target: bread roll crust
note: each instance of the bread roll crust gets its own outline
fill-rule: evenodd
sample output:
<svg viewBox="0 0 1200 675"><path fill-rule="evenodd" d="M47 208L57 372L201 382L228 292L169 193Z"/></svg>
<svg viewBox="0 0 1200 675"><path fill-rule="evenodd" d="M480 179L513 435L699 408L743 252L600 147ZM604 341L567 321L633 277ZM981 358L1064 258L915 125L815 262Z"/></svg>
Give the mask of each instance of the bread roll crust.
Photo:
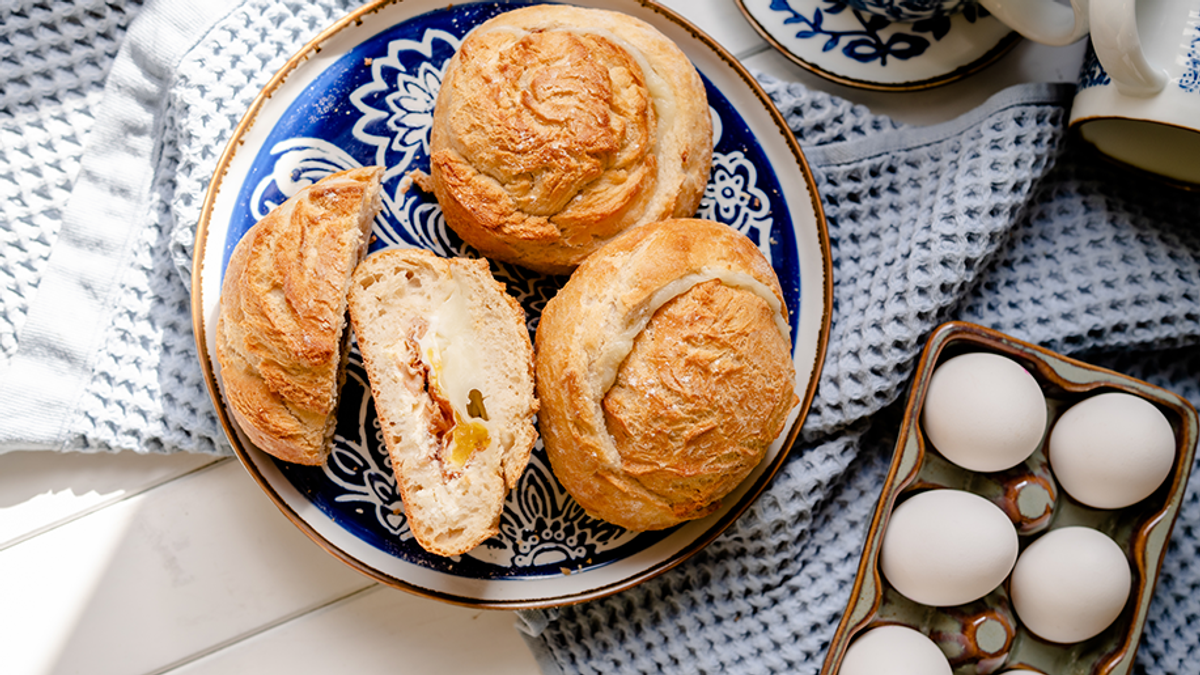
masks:
<svg viewBox="0 0 1200 675"><path fill-rule="evenodd" d="M351 319L372 392L380 425L413 535L425 550L443 556L461 555L498 533L506 492L516 486L538 435L532 419L539 408L534 389L533 350L522 308L492 276L486 259L442 258L420 249L390 249L372 254L356 270L349 299Z"/></svg>
<svg viewBox="0 0 1200 675"><path fill-rule="evenodd" d="M300 191L251 227L234 248L223 279L216 333L216 353L229 410L243 432L263 451L286 461L317 466L325 460L335 424L338 397L345 364L346 328L346 298L352 271L366 252L371 224L381 207L379 183L383 168L369 167L333 174Z"/></svg>
<svg viewBox="0 0 1200 675"><path fill-rule="evenodd" d="M430 175L418 181L436 195L450 227L485 255L549 273L567 273L599 246L630 227L674 216L689 216L697 210L711 167L712 129L704 85L692 64L674 43L644 21L616 12L559 5L539 5L506 12L484 23L471 32L450 62L436 103L432 128Z"/></svg>
<svg viewBox="0 0 1200 675"><path fill-rule="evenodd" d="M783 430L789 412L797 404L787 314L778 280L768 261L748 239L725 225L697 219L676 219L642 226L623 235L589 257L543 310L536 337L538 392L541 400L540 429L555 476L589 514L635 531L660 529L715 512L723 498L749 474Z"/></svg>

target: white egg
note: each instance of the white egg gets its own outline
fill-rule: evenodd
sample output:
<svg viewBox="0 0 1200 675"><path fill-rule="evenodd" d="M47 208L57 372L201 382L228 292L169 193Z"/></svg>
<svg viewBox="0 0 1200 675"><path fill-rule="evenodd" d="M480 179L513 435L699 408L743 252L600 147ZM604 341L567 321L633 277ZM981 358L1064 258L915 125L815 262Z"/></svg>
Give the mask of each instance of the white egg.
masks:
<svg viewBox="0 0 1200 675"><path fill-rule="evenodd" d="M1052 470L1061 487L1072 497L1086 505L1103 509L1123 508L1142 500L1154 492L1169 475L1175 460L1176 437L1168 420L1158 408L1145 399L1122 392L1111 392L1092 396L1070 407L1053 426L1048 443L1048 454Z"/></svg>
<svg viewBox="0 0 1200 675"><path fill-rule="evenodd" d="M1018 618L1027 629L1045 640L1061 643L1072 643L1088 639L1102 632L1120 615L1130 594L1132 576L1127 558L1118 545L1106 535L1093 528L1074 526L1049 531L1030 544L1022 553L1013 571L1010 586L1013 607Z"/></svg>
<svg viewBox="0 0 1200 675"><path fill-rule="evenodd" d="M880 567L887 581L901 594L918 603L934 606L953 606L973 601L986 595L999 586L1009 574L1017 557L1019 545L1017 532L1011 521L999 507L981 496L961 490L937 489L917 493L901 502L892 512L885 530L880 553Z"/></svg>
<svg viewBox="0 0 1200 675"><path fill-rule="evenodd" d="M1010 468L1022 462L1036 450L1045 432L1047 417L1046 399L1038 383L1028 371L1012 359L994 353L974 352L954 357L937 366L930 379L922 409L921 422L928 439L939 453L955 464L972 471L993 472Z"/></svg>
<svg viewBox="0 0 1200 675"><path fill-rule="evenodd" d="M884 673L891 675L950 675L952 671L947 658L932 640L922 633L914 629L896 625L886 625L870 629L856 638L847 649L839 670L839 675L880 675Z"/></svg>

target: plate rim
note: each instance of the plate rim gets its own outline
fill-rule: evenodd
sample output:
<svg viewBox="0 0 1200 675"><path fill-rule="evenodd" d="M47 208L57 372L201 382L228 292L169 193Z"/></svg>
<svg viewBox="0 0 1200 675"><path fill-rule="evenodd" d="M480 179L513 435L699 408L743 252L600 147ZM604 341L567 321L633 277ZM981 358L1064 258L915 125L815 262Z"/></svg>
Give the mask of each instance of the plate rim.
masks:
<svg viewBox="0 0 1200 675"><path fill-rule="evenodd" d="M300 47L264 84L233 130L218 159L205 192L193 242L190 297L192 330L199 362L210 401L224 433L241 464L284 516L318 546L361 574L389 586L453 604L486 609L543 609L601 598L638 585L683 563L720 536L758 499L790 455L814 399L826 357L831 330L833 307L833 267L828 227L814 175L799 144L783 116L754 77L727 49L681 14L651 0L619 0L657 14L681 28L706 47L746 84L784 138L806 186L820 250L821 270L821 313L813 364L794 420L776 457L733 507L704 531L667 558L630 573L617 580L577 592L533 598L513 599L475 598L418 585L366 564L327 538L285 502L281 494L257 468L249 454L248 441L229 415L223 400L214 359L208 348L202 284L210 224L222 183L248 132L254 127L261 111L290 76L321 51L323 45L346 29L363 23L364 18L390 5L403 5L406 0L373 0L333 22ZM587 6L595 4L587 0L569 3Z"/></svg>
<svg viewBox="0 0 1200 675"><path fill-rule="evenodd" d="M744 0L734 0L746 20L763 39L780 54L790 61L811 73L836 84L862 90L885 92L914 92L937 88L958 82L985 69L1009 53L1023 38L1012 29L990 49L974 61L945 72L922 79L891 83L866 80L836 73L813 62L802 58L791 50L754 15Z"/></svg>

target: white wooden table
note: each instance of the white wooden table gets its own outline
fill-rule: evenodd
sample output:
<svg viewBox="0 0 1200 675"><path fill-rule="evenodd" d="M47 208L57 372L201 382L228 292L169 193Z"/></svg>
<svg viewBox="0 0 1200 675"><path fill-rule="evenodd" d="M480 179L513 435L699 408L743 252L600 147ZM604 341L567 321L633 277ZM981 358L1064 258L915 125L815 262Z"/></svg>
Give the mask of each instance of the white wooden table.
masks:
<svg viewBox="0 0 1200 675"><path fill-rule="evenodd" d="M513 613L453 606L378 585L325 553L285 519L235 460L185 455L86 455L37 452L0 454L0 673L18 675L50 673L126 674L329 673L537 673L537 665L515 628ZM917 93L877 93L848 89L813 76L771 49L744 19L734 0L671 0L667 3L714 37L747 66L833 93L904 122L926 124L953 118L1011 84L1028 81L1074 81L1084 44L1052 49L1023 41L996 64L955 84Z"/></svg>

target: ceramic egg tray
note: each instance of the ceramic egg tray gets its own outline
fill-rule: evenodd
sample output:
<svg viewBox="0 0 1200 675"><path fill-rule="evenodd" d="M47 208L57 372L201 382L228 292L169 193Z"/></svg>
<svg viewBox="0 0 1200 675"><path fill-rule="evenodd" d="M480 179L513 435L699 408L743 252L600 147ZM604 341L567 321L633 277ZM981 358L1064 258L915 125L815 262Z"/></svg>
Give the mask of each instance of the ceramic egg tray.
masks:
<svg viewBox="0 0 1200 675"><path fill-rule="evenodd" d="M1159 571L1192 466L1198 432L1197 411L1181 397L1141 381L1065 357L977 325L956 322L941 325L929 339L917 365L893 459L866 541L851 598L829 649L820 675L836 675L848 646L860 632L879 625L898 624L917 629L932 638L946 655L956 675L982 675L1016 667L1052 675L1117 675L1132 672L1135 653ZM919 605L892 589L880 572L879 559L882 538L893 508L909 492L931 488L956 488L980 494L1000 506L1016 524L1022 548L1038 534L1059 527L1078 525L1093 527L1110 536L1128 556L1133 576L1130 598L1118 619L1099 635L1079 643L1057 644L1040 639L1019 625L1008 598L1008 582L980 600L957 607L938 608ZM1073 500L1056 486L1042 444L1026 462L1006 471L982 474L957 467L939 455L927 442L920 425L921 409L932 372L939 363L964 352L987 351L1007 356L1024 366L1041 385L1049 407L1048 430L1064 409L1091 395L1114 390L1139 396L1157 405L1171 423L1177 440L1175 462L1170 474L1155 493L1133 506L1115 510L1094 510Z"/></svg>

